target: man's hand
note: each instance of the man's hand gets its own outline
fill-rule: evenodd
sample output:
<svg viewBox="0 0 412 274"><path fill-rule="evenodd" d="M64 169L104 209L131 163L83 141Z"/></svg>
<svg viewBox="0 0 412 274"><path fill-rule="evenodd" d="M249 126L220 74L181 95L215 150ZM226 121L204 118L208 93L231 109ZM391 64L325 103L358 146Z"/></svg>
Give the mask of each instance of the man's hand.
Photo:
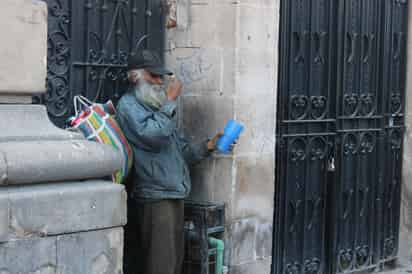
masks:
<svg viewBox="0 0 412 274"><path fill-rule="evenodd" d="M169 101L174 101L181 95L182 91L182 83L177 79L176 78L172 78L169 83L169 85L167 91L167 97Z"/></svg>
<svg viewBox="0 0 412 274"><path fill-rule="evenodd" d="M224 135L222 132L220 132L216 134L212 139L208 141L207 146L207 147L209 151L212 151L216 150L217 143L220 138Z"/></svg>

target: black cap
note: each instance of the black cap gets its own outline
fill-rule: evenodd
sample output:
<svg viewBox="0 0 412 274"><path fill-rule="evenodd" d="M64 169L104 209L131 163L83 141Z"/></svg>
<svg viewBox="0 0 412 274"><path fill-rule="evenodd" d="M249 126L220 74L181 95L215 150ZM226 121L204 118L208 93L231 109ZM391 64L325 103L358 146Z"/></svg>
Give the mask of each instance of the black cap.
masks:
<svg viewBox="0 0 412 274"><path fill-rule="evenodd" d="M159 56L156 52L148 50L142 50L140 51L139 51L135 54L129 56L128 63L128 70L139 69L145 69L147 70L151 73L157 75L170 75L174 74L170 71L164 68L164 67Z"/></svg>

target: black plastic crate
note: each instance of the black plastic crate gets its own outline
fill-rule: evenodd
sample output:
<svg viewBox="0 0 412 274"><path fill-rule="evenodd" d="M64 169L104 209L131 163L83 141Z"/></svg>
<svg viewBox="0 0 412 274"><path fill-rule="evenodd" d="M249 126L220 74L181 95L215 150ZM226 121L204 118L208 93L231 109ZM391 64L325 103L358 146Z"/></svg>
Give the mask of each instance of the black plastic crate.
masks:
<svg viewBox="0 0 412 274"><path fill-rule="evenodd" d="M195 230L206 229L208 234L224 232L225 220L225 205L221 203L222 204L217 204L204 202L185 201L185 219L186 229Z"/></svg>
<svg viewBox="0 0 412 274"><path fill-rule="evenodd" d="M198 257L199 253L198 253L194 256L188 256L192 258L186 257L184 263L184 269L183 274L197 274L201 273L202 269L202 261L198 258L193 258L194 257ZM217 274L215 273L216 263L216 250L214 249L210 249L209 252L208 260L207 265L208 263L207 272L209 274Z"/></svg>
<svg viewBox="0 0 412 274"><path fill-rule="evenodd" d="M209 237L222 238L222 235L225 229L225 205L203 202L185 201L185 251L184 274L215 274L216 249L210 248L208 242Z"/></svg>

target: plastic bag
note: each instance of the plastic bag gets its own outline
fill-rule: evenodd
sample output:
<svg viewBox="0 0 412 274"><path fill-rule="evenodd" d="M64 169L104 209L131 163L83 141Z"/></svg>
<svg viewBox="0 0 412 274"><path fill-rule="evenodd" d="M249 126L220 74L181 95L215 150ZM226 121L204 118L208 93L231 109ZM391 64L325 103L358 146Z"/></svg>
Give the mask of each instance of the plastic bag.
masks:
<svg viewBox="0 0 412 274"><path fill-rule="evenodd" d="M74 99L75 117L71 120L71 126L79 130L88 140L110 145L122 152L122 169L113 174L113 180L117 183L122 183L125 179L132 168L133 158L133 151L121 129L115 119L114 116L116 112L113 103L110 101L104 104L100 104L94 103L82 96L75 96Z"/></svg>

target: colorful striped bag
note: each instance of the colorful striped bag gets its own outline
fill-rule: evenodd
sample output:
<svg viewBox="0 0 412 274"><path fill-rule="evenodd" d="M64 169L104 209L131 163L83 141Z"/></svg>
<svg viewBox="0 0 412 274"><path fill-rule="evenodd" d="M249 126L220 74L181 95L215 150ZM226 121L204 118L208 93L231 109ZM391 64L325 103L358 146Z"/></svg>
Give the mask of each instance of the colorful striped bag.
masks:
<svg viewBox="0 0 412 274"><path fill-rule="evenodd" d="M123 156L122 159L122 169L113 174L113 180L117 183L122 183L127 176L132 167L133 157L133 152L131 147L119 126L113 116L115 115L116 111L112 102L110 101L104 104L93 103L83 96L75 96L74 99L75 117L72 119L71 124L73 128L79 129L88 140L100 143L112 145L115 149L120 150Z"/></svg>

